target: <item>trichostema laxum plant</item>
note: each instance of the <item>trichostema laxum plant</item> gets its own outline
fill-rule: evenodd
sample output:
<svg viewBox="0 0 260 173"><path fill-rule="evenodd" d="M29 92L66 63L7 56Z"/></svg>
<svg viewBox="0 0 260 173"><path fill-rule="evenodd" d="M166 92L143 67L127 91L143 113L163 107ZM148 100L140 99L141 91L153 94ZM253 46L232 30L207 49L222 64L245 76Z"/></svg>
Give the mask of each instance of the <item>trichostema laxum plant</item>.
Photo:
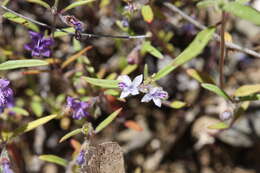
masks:
<svg viewBox="0 0 260 173"><path fill-rule="evenodd" d="M153 0L70 0L66 1L52 0L25 0L21 1L4 0L1 2L0 51L0 173L40 172L93 173L121 173L132 172L136 173L197 172L246 172L259 172L259 159L251 155L260 155L258 148L260 133L259 126L260 74L259 63L260 8L259 1L239 0L165 1ZM238 150L230 150L230 147L242 148L244 156L238 159Z"/></svg>

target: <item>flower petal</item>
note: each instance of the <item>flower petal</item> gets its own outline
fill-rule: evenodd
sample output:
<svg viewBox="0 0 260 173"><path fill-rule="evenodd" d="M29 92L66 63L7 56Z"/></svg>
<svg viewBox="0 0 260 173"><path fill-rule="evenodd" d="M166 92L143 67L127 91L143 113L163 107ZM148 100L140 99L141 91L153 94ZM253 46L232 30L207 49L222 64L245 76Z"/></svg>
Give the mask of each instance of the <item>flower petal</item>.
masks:
<svg viewBox="0 0 260 173"><path fill-rule="evenodd" d="M150 94L149 93L147 94L142 98L141 102L147 102L151 101L152 98Z"/></svg>
<svg viewBox="0 0 260 173"><path fill-rule="evenodd" d="M132 88L131 95L138 95L139 94L139 90L137 88L134 88L133 90Z"/></svg>
<svg viewBox="0 0 260 173"><path fill-rule="evenodd" d="M120 96L120 98L124 98L128 96L130 93L129 91L125 90L123 90Z"/></svg>
<svg viewBox="0 0 260 173"><path fill-rule="evenodd" d="M133 83L132 81L133 86L137 87L141 84L143 79L143 75L141 74L142 75L138 75L138 76L134 78Z"/></svg>
<svg viewBox="0 0 260 173"><path fill-rule="evenodd" d="M154 102L156 106L161 107L162 101L161 103L161 99L157 98L153 98L153 102Z"/></svg>
<svg viewBox="0 0 260 173"><path fill-rule="evenodd" d="M128 86L129 86L133 83L132 82L128 75L120 75L118 78L119 81L123 82Z"/></svg>

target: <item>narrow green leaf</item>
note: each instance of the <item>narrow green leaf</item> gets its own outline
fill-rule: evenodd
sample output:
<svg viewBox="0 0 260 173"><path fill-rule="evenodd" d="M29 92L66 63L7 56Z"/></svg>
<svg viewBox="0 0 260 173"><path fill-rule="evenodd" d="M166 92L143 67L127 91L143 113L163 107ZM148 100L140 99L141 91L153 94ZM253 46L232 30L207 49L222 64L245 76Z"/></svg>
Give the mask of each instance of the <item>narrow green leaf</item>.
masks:
<svg viewBox="0 0 260 173"><path fill-rule="evenodd" d="M191 60L201 53L212 37L215 31L215 29L213 26L212 28L208 28L198 33L196 37L192 42L179 56L175 58L171 64L163 68L154 76L154 80L158 80L165 76L181 65Z"/></svg>
<svg viewBox="0 0 260 173"><path fill-rule="evenodd" d="M122 109L122 108L118 109L116 111L111 114L103 121L97 126L94 132L97 134L98 133L101 131L107 126L118 116Z"/></svg>
<svg viewBox="0 0 260 173"><path fill-rule="evenodd" d="M118 85L119 81L115 80L100 79L87 77L81 77L89 83L93 85L99 86L103 88L118 88Z"/></svg>
<svg viewBox="0 0 260 173"><path fill-rule="evenodd" d="M82 129L80 128L78 129L76 129L68 133L61 138L59 142L60 143L68 139L69 138L78 134L81 133Z"/></svg>
<svg viewBox="0 0 260 173"><path fill-rule="evenodd" d="M164 57L159 50L152 46L150 41L145 41L142 45L141 51L142 53L146 53L147 52L156 57L160 59L162 59Z"/></svg>
<svg viewBox="0 0 260 173"><path fill-rule="evenodd" d="M181 101L175 100L177 101L174 101L170 104L171 108L178 109L182 108L187 105L186 104L186 103Z"/></svg>
<svg viewBox="0 0 260 173"><path fill-rule="evenodd" d="M222 130L229 128L229 125L223 122L221 122L208 126L209 129L213 129Z"/></svg>
<svg viewBox="0 0 260 173"><path fill-rule="evenodd" d="M108 89L103 93L106 95L118 96L119 95L119 91L115 89Z"/></svg>
<svg viewBox="0 0 260 173"><path fill-rule="evenodd" d="M9 20L19 24L23 25L28 28L37 32L39 32L39 30L38 26L29 21L14 14L9 12L7 12L3 14L3 17Z"/></svg>
<svg viewBox="0 0 260 173"><path fill-rule="evenodd" d="M238 97L242 97L257 93L259 93L260 91L260 84L255 84L253 85L244 85L239 88L235 91L234 96Z"/></svg>
<svg viewBox="0 0 260 173"><path fill-rule="evenodd" d="M202 83L201 86L206 89L213 92L218 95L228 100L232 100L225 91L221 89L215 85L212 84Z"/></svg>
<svg viewBox="0 0 260 173"><path fill-rule="evenodd" d="M30 105L33 113L38 117L41 117L42 116L44 111L43 106L43 104L39 101L32 101Z"/></svg>
<svg viewBox="0 0 260 173"><path fill-rule="evenodd" d="M135 64L131 65L127 65L122 71L121 74L123 75L127 75L131 73L135 70L137 69L135 68L139 67Z"/></svg>
<svg viewBox="0 0 260 173"><path fill-rule="evenodd" d="M96 0L81 0L83 1L78 1L73 3L69 5L65 8L61 11L64 12L76 7L84 5L92 2Z"/></svg>
<svg viewBox="0 0 260 173"><path fill-rule="evenodd" d="M28 111L22 108L18 107L12 107L11 110L12 111L16 113L17 114L19 114L25 116L29 116L29 115Z"/></svg>
<svg viewBox="0 0 260 173"><path fill-rule="evenodd" d="M223 6L223 10L241 18L249 21L255 24L256 25L260 25L260 12L253 8L249 6L241 4L242 3L234 2L229 2Z"/></svg>
<svg viewBox="0 0 260 173"><path fill-rule="evenodd" d="M75 33L75 29L73 27L69 27L67 28L66 28L61 29L67 32L59 31L55 31L54 34L55 39L56 37L60 37L68 35L68 33L70 33L74 34Z"/></svg>
<svg viewBox="0 0 260 173"><path fill-rule="evenodd" d="M52 9L51 8L48 3L45 2L41 0L27 0L27 2L34 3L35 3L44 7L48 9Z"/></svg>
<svg viewBox="0 0 260 173"><path fill-rule="evenodd" d="M31 60L27 59L29 60L10 60L5 62L1 64L0 65L0 70L7 70L21 68L28 67L32 67L48 65L48 62L43 60L29 59Z"/></svg>
<svg viewBox="0 0 260 173"><path fill-rule="evenodd" d="M215 84L214 80L206 73L204 71L203 73L198 71L194 69L189 69L185 72L187 72L187 74L196 80L201 83L208 83Z"/></svg>
<svg viewBox="0 0 260 173"><path fill-rule="evenodd" d="M236 0L235 2L242 4L244 4L250 1L251 0Z"/></svg>
<svg viewBox="0 0 260 173"><path fill-rule="evenodd" d="M34 121L32 121L14 130L14 135L13 133L12 137L15 137L21 134L25 133L34 129L44 124L57 117L57 115L50 115L36 120Z"/></svg>
<svg viewBox="0 0 260 173"><path fill-rule="evenodd" d="M55 155L41 155L40 154L39 159L42 160L53 163L57 164L61 166L66 167L68 163L68 161L62 158Z"/></svg>
<svg viewBox="0 0 260 173"><path fill-rule="evenodd" d="M215 0L204 0L202 1L201 1L197 3L197 7L201 8L205 8L217 5L217 1Z"/></svg>
<svg viewBox="0 0 260 173"><path fill-rule="evenodd" d="M149 5L144 5L141 10L142 15L144 19L147 23L151 23L153 21L154 15L152 9Z"/></svg>

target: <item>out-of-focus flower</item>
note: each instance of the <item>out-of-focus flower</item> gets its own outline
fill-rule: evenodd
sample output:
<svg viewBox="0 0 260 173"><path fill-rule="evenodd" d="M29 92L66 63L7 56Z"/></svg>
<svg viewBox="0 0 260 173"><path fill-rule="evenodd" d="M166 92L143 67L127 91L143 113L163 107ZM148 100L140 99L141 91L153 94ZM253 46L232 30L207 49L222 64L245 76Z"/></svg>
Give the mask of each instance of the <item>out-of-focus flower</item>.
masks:
<svg viewBox="0 0 260 173"><path fill-rule="evenodd" d="M145 95L142 99L141 102L148 102L152 100L154 101L152 102L154 102L156 106L161 107L162 101L163 100L168 98L168 93L166 91L162 91L164 90L160 87L154 87L150 88L148 93L146 94Z"/></svg>
<svg viewBox="0 0 260 173"><path fill-rule="evenodd" d="M50 46L54 44L54 40L51 38L44 38L43 34L31 31L29 31L30 37L31 37L31 41L30 43L25 45L24 48L29 51L31 51L31 55L34 56L40 56L49 57L51 54Z"/></svg>
<svg viewBox="0 0 260 173"><path fill-rule="evenodd" d="M78 165L82 165L85 161L85 153L86 151L85 150L81 150L78 156L77 155L76 161Z"/></svg>
<svg viewBox="0 0 260 173"><path fill-rule="evenodd" d="M4 79L0 79L0 113L2 113L5 108L12 107L13 105L13 90L9 87L10 81Z"/></svg>
<svg viewBox="0 0 260 173"><path fill-rule="evenodd" d="M119 87L122 91L120 97L120 98L124 98L130 95L131 93L131 95L135 95L139 94L139 90L138 88L140 84L141 84L143 79L143 75L138 75L138 76L134 78L133 83L131 80L128 75L122 75L118 77L119 82L120 81L118 85L119 85Z"/></svg>
<svg viewBox="0 0 260 173"><path fill-rule="evenodd" d="M5 159L4 158L1 162L2 169L3 173L14 173L12 169L11 170L11 166L9 160Z"/></svg>
<svg viewBox="0 0 260 173"><path fill-rule="evenodd" d="M233 117L233 113L230 111L225 111L220 114L219 115L220 120L222 121L226 121L232 118Z"/></svg>
<svg viewBox="0 0 260 173"><path fill-rule="evenodd" d="M79 120L85 117L89 116L89 114L86 109L89 108L90 104L87 102L81 101L77 99L71 97L67 97L67 107L72 110L73 114L72 118Z"/></svg>

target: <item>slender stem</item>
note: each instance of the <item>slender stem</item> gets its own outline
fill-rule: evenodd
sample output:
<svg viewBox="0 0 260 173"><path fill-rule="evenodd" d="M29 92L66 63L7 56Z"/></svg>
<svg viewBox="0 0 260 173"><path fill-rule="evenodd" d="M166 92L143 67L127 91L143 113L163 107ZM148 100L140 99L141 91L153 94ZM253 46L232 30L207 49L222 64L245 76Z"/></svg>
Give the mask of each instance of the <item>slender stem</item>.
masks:
<svg viewBox="0 0 260 173"><path fill-rule="evenodd" d="M144 35L128 36L129 35L125 36L110 35L100 34L96 34L82 33L81 35L88 38L94 38L105 37L109 38L126 39L142 39L147 38L152 36L149 35ZM23 15L16 12L2 5L0 7L5 10L14 14L31 22L46 28L52 29L52 27L46 24L35 20ZM68 35L75 36L75 33L68 32L63 29L59 28L55 28L57 32L58 31L61 31L67 33Z"/></svg>
<svg viewBox="0 0 260 173"><path fill-rule="evenodd" d="M172 4L168 3L164 3L165 6L172 11L177 13L186 20L193 24L197 28L202 30L207 28L207 27L201 24L197 21L192 18ZM225 45L226 47L230 49L239 51L255 57L260 58L260 53L257 52L253 50L246 48L244 48L236 44L230 42L226 42ZM220 41L220 36L218 34L214 34L214 39L218 41ZM169 19L173 19L174 18L170 16L165 13L165 14ZM176 20L175 18L174 21Z"/></svg>
<svg viewBox="0 0 260 173"><path fill-rule="evenodd" d="M223 74L224 67L225 53L225 30L226 20L226 16L227 16L225 12L222 12L222 17L221 21L222 19L221 26L221 34L220 47L221 55L219 64L219 68L220 76L219 75L220 88L223 89L224 85L224 72Z"/></svg>

